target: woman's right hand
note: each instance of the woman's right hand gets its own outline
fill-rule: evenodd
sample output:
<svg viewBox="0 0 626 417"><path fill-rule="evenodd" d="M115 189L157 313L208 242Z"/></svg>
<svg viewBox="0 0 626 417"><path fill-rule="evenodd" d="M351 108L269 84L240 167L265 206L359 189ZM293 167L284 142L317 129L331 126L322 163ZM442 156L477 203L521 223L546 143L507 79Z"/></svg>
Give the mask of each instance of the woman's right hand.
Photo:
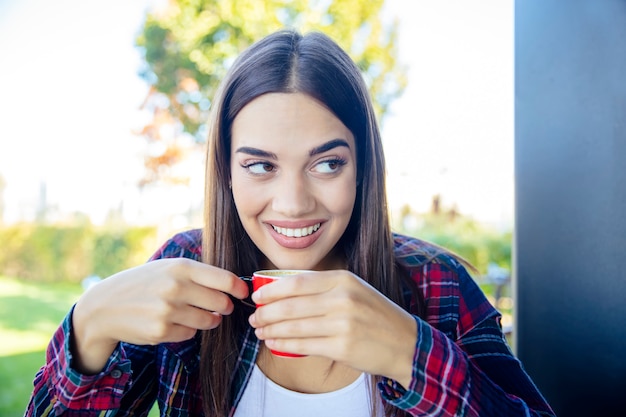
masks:
<svg viewBox="0 0 626 417"><path fill-rule="evenodd" d="M234 307L228 294L240 299L247 297L248 293L247 285L231 272L199 262L183 258L172 258L153 261L131 269L120 272L102 281L88 290L77 302L72 317L74 330L73 343L74 367L81 372L91 374L101 371L119 341L142 345L154 345L166 342L177 342L192 338L197 331L215 328L221 323L222 315L230 314Z"/></svg>

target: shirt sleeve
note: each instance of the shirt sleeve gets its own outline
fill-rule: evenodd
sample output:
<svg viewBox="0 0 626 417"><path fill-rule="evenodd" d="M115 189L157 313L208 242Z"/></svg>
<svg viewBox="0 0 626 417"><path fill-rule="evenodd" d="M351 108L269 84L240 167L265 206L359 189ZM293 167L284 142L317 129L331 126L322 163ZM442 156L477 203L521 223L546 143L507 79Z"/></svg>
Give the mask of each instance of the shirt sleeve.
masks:
<svg viewBox="0 0 626 417"><path fill-rule="evenodd" d="M126 415L147 415L156 397L156 381L158 381L158 370L155 361L156 348L152 346L141 346L123 343L119 343L100 373L93 375L83 375L72 367L71 339L73 330L72 325L73 307L53 336L47 348L46 363L37 373L34 380L34 389L24 416L110 416L118 413ZM186 257L198 260L201 250L199 244L201 236L199 231L191 231L176 235L165 243L150 259L150 261L163 258Z"/></svg>
<svg viewBox="0 0 626 417"><path fill-rule="evenodd" d="M412 415L497 417L502 416L554 416L553 412L508 346L500 327L500 315L489 303L480 289L460 264L455 271L442 269L430 271L435 274L441 273L440 277L429 277L439 289L448 285L451 293L444 292L437 295L447 299L457 312L441 311L436 314L429 314L427 321L415 316L418 333L413 364L413 376L410 386L406 389L393 380L384 379L379 385L383 399ZM451 322L447 316L453 316L456 324L452 333L444 327Z"/></svg>
<svg viewBox="0 0 626 417"><path fill-rule="evenodd" d="M35 376L34 383L34 391L27 408L25 416L86 415L97 415L103 410L113 410L119 408L122 395L131 378L131 366L123 349L118 345L99 374L91 375L84 375L72 368L72 356L70 346L72 330L71 318L73 312L73 308L68 314L53 336L48 346L46 356L46 363Z"/></svg>

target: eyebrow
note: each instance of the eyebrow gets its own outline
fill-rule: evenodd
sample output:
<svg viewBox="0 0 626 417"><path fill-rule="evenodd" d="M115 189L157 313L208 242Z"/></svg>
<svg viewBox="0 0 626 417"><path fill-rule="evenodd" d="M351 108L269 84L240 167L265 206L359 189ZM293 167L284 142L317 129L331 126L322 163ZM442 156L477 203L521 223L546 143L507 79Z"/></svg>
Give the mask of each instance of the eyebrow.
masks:
<svg viewBox="0 0 626 417"><path fill-rule="evenodd" d="M262 150L257 148L249 147L240 147L234 152L239 153L245 153L254 156L265 158L273 159L277 159L277 158L276 154Z"/></svg>
<svg viewBox="0 0 626 417"><path fill-rule="evenodd" d="M310 150L309 152L309 156L314 156L325 152L338 147L343 146L349 148L350 147L347 141L343 139L334 139ZM278 159L276 154L271 152L265 151L257 148L251 147L240 147L234 153L245 153L253 156L272 159Z"/></svg>
<svg viewBox="0 0 626 417"><path fill-rule="evenodd" d="M319 154L341 146L348 147L346 148L351 149L347 141L343 139L334 139L310 150L309 152L309 156L314 156Z"/></svg>

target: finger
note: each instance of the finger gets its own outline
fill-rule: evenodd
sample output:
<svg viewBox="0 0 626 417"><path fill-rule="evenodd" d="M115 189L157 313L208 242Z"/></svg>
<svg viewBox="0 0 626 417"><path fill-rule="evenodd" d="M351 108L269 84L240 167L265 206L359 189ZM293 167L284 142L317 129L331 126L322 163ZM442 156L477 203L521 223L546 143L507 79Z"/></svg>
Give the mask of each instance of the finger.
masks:
<svg viewBox="0 0 626 417"><path fill-rule="evenodd" d="M176 324L171 324L165 329L161 332L154 332L152 338L141 344L147 344L156 345L162 343L168 343L179 342L191 339L195 336L198 330L194 327L190 327L182 325Z"/></svg>
<svg viewBox="0 0 626 417"><path fill-rule="evenodd" d="M196 335L197 331L196 327L189 327L181 325L172 325L167 338L164 342L169 343L175 342L179 342L191 339ZM162 341L158 343L163 343Z"/></svg>
<svg viewBox="0 0 626 417"><path fill-rule="evenodd" d="M249 294L248 286L232 272L196 261L189 260L184 264L188 274L192 281L202 286L218 290L231 295L239 299L246 298Z"/></svg>
<svg viewBox="0 0 626 417"><path fill-rule="evenodd" d="M293 320L287 320L261 327L258 327L255 331L256 336L261 340L278 338L282 339L297 338L305 338L326 337L344 333L341 329L346 327L343 324L330 321L324 317L314 317L310 318Z"/></svg>
<svg viewBox="0 0 626 417"><path fill-rule="evenodd" d="M171 315L170 319L172 323L178 325L199 330L207 330L212 329L220 325L222 321L222 316L221 314L190 306L186 306L175 310Z"/></svg>
<svg viewBox="0 0 626 417"><path fill-rule="evenodd" d="M227 294L215 289L209 288L193 283L193 285L188 285L184 290L183 296L187 304L191 306L225 315L231 314L234 308L233 303Z"/></svg>
<svg viewBox="0 0 626 417"><path fill-rule="evenodd" d="M270 349L277 351L309 356L318 356L325 357L340 362L344 362L343 358L338 357L333 346L334 343L331 337L320 337L318 338L301 338L279 339L268 339L264 340L265 345Z"/></svg>
<svg viewBox="0 0 626 417"><path fill-rule="evenodd" d="M181 313L181 310L175 310L168 316L168 320L153 320L144 323L139 329L134 327L126 330L132 333L125 335L120 335L120 340L124 340L136 344L149 344L153 345L166 342L176 342L186 340L192 338L198 330L205 330L217 327L221 322L221 315L198 309L191 307L187 307L197 312L189 311Z"/></svg>
<svg viewBox="0 0 626 417"><path fill-rule="evenodd" d="M318 295L310 295L308 296L300 296L281 299L257 308L255 312L249 319L250 323L253 327L262 327L270 324L287 320L301 319L309 317L315 317L324 316L333 311L341 311L343 307L338 299L328 297L328 298L322 301Z"/></svg>
<svg viewBox="0 0 626 417"><path fill-rule="evenodd" d="M308 337L272 338L267 338L263 340L267 347L273 350L311 356L322 356L344 364L347 364L356 369L366 369L371 366L382 356L388 354L376 344L366 343L368 341L344 337L340 335L330 336Z"/></svg>
<svg viewBox="0 0 626 417"><path fill-rule="evenodd" d="M252 294L252 300L258 304L267 304L282 298L309 295L322 293L328 291L334 287L333 278L337 276L338 271L329 271L319 272L315 272L308 272L283 278L269 284L265 285L257 290Z"/></svg>

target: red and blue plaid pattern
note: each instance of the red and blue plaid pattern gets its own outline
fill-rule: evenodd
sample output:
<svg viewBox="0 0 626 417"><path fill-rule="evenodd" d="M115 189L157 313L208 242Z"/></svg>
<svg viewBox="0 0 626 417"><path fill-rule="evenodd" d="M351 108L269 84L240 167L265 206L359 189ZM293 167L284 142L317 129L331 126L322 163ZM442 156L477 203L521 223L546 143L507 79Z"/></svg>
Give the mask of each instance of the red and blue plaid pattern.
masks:
<svg viewBox="0 0 626 417"><path fill-rule="evenodd" d="M554 416L552 411L507 345L500 326L500 315L490 304L464 267L451 257L422 241L395 234L395 252L398 262L405 267L423 294L426 307L425 319L415 316L418 332L411 385L406 389L392 380L384 379L378 386L384 400L413 416ZM90 376L82 375L73 370L70 343L72 331L70 311L49 344L46 363L37 374L34 381L34 389L25 416L131 416L147 415L156 400L164 416L202 416L199 380L199 338L155 346L142 346L120 343L100 374ZM259 342L249 328L241 338L242 342L233 379L233 398L232 415L245 388L259 349ZM182 257L201 260L201 230L179 233L161 247L151 259Z"/></svg>

